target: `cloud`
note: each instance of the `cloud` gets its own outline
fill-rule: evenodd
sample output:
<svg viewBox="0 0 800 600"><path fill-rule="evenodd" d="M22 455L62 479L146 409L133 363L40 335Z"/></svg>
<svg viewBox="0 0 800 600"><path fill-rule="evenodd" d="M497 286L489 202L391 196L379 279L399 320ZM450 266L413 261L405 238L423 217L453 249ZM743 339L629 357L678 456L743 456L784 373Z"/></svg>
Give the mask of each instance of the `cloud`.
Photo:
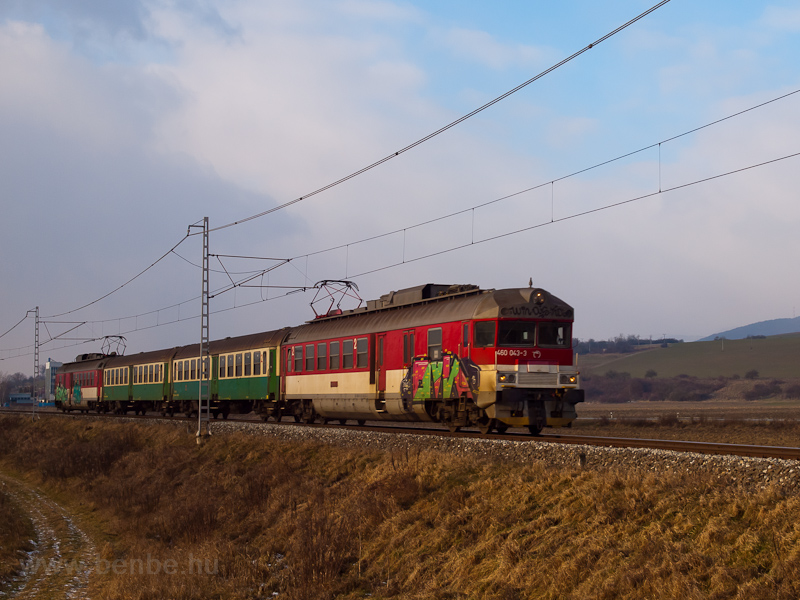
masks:
<svg viewBox="0 0 800 600"><path fill-rule="evenodd" d="M549 50L524 44L511 44L499 42L490 34L484 31L459 28L454 28L444 33L443 42L457 57L471 61L493 69L505 69L511 67L524 67L541 66L548 57L552 54Z"/></svg>
<svg viewBox="0 0 800 600"><path fill-rule="evenodd" d="M778 6L767 6L761 18L761 22L768 27L778 30L793 33L800 32L800 9Z"/></svg>

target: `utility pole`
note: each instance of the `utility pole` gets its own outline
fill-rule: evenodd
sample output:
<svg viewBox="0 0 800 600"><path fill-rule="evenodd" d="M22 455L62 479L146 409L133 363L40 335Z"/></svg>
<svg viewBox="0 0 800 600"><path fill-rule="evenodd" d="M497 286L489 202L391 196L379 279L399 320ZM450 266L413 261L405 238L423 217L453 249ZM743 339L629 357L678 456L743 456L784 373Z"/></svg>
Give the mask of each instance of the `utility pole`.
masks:
<svg viewBox="0 0 800 600"><path fill-rule="evenodd" d="M28 315L34 312L35 318L35 333L34 356L34 370L31 390L32 408L32 417L35 419L37 415L37 409L38 399L36 393L36 381L39 371L39 308L38 306L33 310L26 311Z"/></svg>
<svg viewBox="0 0 800 600"><path fill-rule="evenodd" d="M204 216L202 225L193 225L189 227L202 227L203 248L202 265L201 321L200 344L200 371L198 397L198 424L196 436L198 445L210 435L210 404L209 383L211 371L211 366L209 347L209 218Z"/></svg>

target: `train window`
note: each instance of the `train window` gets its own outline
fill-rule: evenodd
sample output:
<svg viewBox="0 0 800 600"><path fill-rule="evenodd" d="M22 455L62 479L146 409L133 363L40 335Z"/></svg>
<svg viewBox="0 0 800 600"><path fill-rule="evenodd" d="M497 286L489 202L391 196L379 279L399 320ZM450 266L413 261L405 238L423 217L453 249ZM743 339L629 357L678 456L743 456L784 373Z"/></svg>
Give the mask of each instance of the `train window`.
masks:
<svg viewBox="0 0 800 600"><path fill-rule="evenodd" d="M118 369L120 368L114 369L114 384L119 386L120 382L120 369Z"/></svg>
<svg viewBox="0 0 800 600"><path fill-rule="evenodd" d="M210 358L207 356L202 359L199 363L200 367L199 366L200 375L199 373L200 378L205 379L209 379L209 375L210 371L209 366L209 362Z"/></svg>
<svg viewBox="0 0 800 600"><path fill-rule="evenodd" d="M244 354L244 375L249 377L252 373L252 355L249 351Z"/></svg>
<svg viewBox="0 0 800 600"><path fill-rule="evenodd" d="M223 355L219 356L219 378L224 378L226 374L225 361L225 357L226 356Z"/></svg>
<svg viewBox="0 0 800 600"><path fill-rule="evenodd" d="M327 352L326 343L318 343L317 346L317 370L325 370L327 361Z"/></svg>
<svg viewBox="0 0 800 600"><path fill-rule="evenodd" d="M230 378L234 376L234 356L232 355L228 355L227 360L227 377Z"/></svg>
<svg viewBox="0 0 800 600"><path fill-rule="evenodd" d="M427 334L428 344L428 355L431 361L438 361L442 359L442 328L433 328L428 330Z"/></svg>
<svg viewBox="0 0 800 600"><path fill-rule="evenodd" d="M469 345L469 327L467 323L463 323L463 335L462 337L463 341L462 343L464 348L468 347Z"/></svg>
<svg viewBox="0 0 800 600"><path fill-rule="evenodd" d="M257 376L261 375L261 352L253 352L253 374Z"/></svg>
<svg viewBox="0 0 800 600"><path fill-rule="evenodd" d="M235 377L242 377L242 366L243 358L241 353L235 354Z"/></svg>
<svg viewBox="0 0 800 600"><path fill-rule="evenodd" d="M305 371L313 371L315 363L314 346L313 344L310 344L305 347L306 356L305 361Z"/></svg>
<svg viewBox="0 0 800 600"><path fill-rule="evenodd" d="M124 368L123 373L124 379L123 383L127 385L128 383L128 374L129 370L128 368Z"/></svg>
<svg viewBox="0 0 800 600"><path fill-rule="evenodd" d="M368 366L368 338L358 338L356 347L357 353L357 368L364 368Z"/></svg>
<svg viewBox="0 0 800 600"><path fill-rule="evenodd" d="M343 341L342 346L342 368L353 368L353 348L354 344L352 339L348 339Z"/></svg>
<svg viewBox="0 0 800 600"><path fill-rule="evenodd" d="M154 380L154 365L149 365L149 371L148 382L153 384Z"/></svg>
<svg viewBox="0 0 800 600"><path fill-rule="evenodd" d="M329 369L333 370L337 370L340 368L339 357L339 353L340 343L337 341L330 343Z"/></svg>
<svg viewBox="0 0 800 600"><path fill-rule="evenodd" d="M570 333L571 326L567 323L549 322L543 322L539 324L539 334L538 345L541 347L549 347L568 348L571 342Z"/></svg>
<svg viewBox="0 0 800 600"><path fill-rule="evenodd" d="M473 342L475 347L492 347L495 343L495 333L496 329L494 321L480 321L473 324Z"/></svg>
<svg viewBox="0 0 800 600"><path fill-rule="evenodd" d="M294 372L301 372L303 364L303 346L296 346L293 348L294 358Z"/></svg>
<svg viewBox="0 0 800 600"><path fill-rule="evenodd" d="M263 360L262 362L263 364L263 374L266 375L269 373L268 365L269 367L268 355L267 351L264 351L262 356Z"/></svg>
<svg viewBox="0 0 800 600"><path fill-rule="evenodd" d="M193 380L196 379L196 362L193 358L190 362L190 375L189 379Z"/></svg>
<svg viewBox="0 0 800 600"><path fill-rule="evenodd" d="M497 345L500 347L533 347L535 344L535 332L536 326L535 322L529 321L506 321L500 320L498 327L498 338Z"/></svg>

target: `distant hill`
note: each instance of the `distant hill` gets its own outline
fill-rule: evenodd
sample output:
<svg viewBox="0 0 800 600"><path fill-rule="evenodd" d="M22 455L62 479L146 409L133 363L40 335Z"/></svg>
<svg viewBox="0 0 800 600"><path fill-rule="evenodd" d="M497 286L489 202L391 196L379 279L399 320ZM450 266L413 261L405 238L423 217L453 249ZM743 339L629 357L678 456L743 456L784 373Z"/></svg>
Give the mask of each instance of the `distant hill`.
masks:
<svg viewBox="0 0 800 600"><path fill-rule="evenodd" d="M767 336L777 335L800 332L800 317L794 318L786 318L776 319L750 324L706 337L699 340L701 342L708 341L712 341L716 338L725 338L730 340L743 339L752 336L760 335Z"/></svg>

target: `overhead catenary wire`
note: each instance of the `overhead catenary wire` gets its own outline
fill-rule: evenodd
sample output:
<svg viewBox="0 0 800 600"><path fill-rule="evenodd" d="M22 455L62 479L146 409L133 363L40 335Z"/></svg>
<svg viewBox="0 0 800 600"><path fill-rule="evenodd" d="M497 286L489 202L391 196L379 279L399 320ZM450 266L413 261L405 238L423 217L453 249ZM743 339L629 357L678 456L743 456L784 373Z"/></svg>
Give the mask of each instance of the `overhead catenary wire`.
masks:
<svg viewBox="0 0 800 600"><path fill-rule="evenodd" d="M658 9L671 0L662 0L650 8L564 59L510 90L468 113L427 135L388 155L360 169L315 190L282 204L242 219L209 229L209 233L245 223L284 209L348 181L373 169L426 142L485 110L524 88L571 61L615 35Z"/></svg>

